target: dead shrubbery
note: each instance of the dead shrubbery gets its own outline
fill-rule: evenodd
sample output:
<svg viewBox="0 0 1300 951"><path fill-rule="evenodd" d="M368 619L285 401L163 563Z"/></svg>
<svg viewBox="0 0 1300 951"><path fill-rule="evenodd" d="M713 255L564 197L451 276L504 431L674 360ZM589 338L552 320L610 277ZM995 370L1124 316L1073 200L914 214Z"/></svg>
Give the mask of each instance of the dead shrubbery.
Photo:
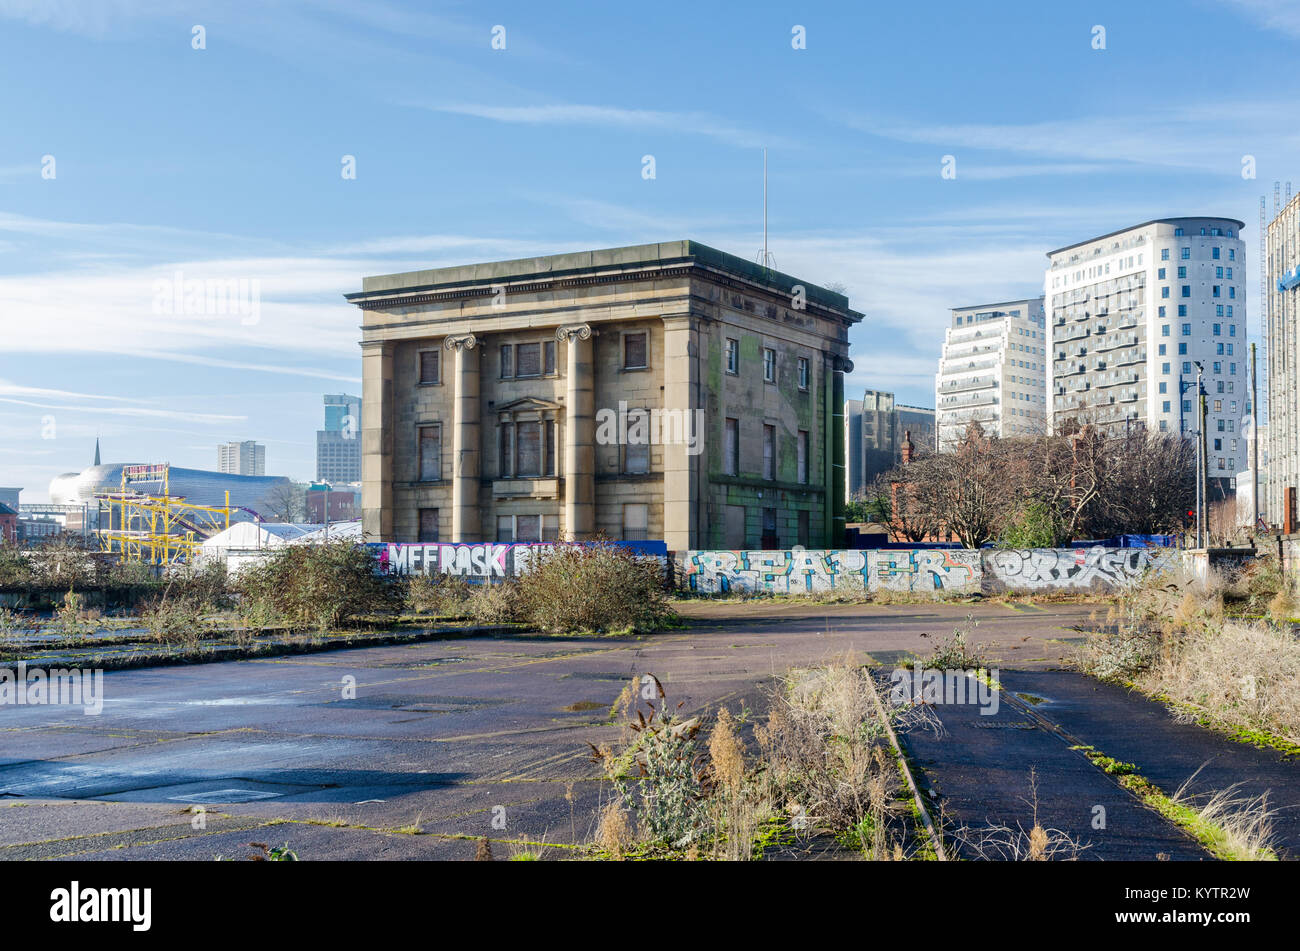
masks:
<svg viewBox="0 0 1300 951"><path fill-rule="evenodd" d="M1090 846L1081 843L1062 830L1044 827L1038 820L1037 771L1031 768L1029 779L1030 798L1025 800L1030 810L1030 826L1027 831L1019 822L1015 827L991 822L983 827L963 826L952 833L955 843L973 859L992 861L1074 861Z"/></svg>
<svg viewBox="0 0 1300 951"><path fill-rule="evenodd" d="M439 572L433 575L415 574L406 578L404 595L407 609L418 615L432 615L436 617L460 617L467 613L466 604L469 599L472 587L466 578Z"/></svg>
<svg viewBox="0 0 1300 951"><path fill-rule="evenodd" d="M1189 579L1153 578L1124 596L1108 618L1110 631L1090 637L1075 659L1083 670L1100 678L1134 683L1145 692L1189 706L1193 718L1229 730L1265 730L1300 743L1300 645L1290 624L1232 618L1224 604L1272 605L1284 600L1284 609L1268 613L1289 617L1290 587L1276 568L1264 565L1242 575L1231 587L1215 576L1204 582Z"/></svg>
<svg viewBox="0 0 1300 951"><path fill-rule="evenodd" d="M601 541L580 545L562 545L538 551L528 569L516 580L519 620L549 633L602 632L648 632L659 630L677 619L664 590L662 568L656 560L636 556L624 548Z"/></svg>
<svg viewBox="0 0 1300 951"><path fill-rule="evenodd" d="M617 796L601 810L594 843L611 856L635 855L744 860L759 858L770 845L790 846L816 835L826 835L871 859L904 858L904 847L897 820L907 811L899 797L901 778L887 734L878 718L868 671L849 664L792 671L774 695L766 722L752 727L757 754L747 759L742 722L723 707L714 718L705 741L703 720L669 712L662 686L652 678L655 700L636 704L638 685L634 680L612 712L632 708L635 714L621 750L593 747L593 759L601 764Z"/></svg>
<svg viewBox="0 0 1300 951"><path fill-rule="evenodd" d="M335 629L365 614L390 611L397 605L399 594L395 580L378 572L375 556L364 546L346 540L316 545L287 545L275 550L265 561L242 570L235 581L244 615L259 626L281 626L293 632Z"/></svg>

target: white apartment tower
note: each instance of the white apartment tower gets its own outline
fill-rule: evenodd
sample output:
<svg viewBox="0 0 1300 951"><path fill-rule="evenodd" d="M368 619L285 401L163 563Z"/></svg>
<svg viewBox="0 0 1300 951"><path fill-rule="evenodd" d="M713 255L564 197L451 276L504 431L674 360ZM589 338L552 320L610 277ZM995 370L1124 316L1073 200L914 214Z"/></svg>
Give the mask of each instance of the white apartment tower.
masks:
<svg viewBox="0 0 1300 951"><path fill-rule="evenodd" d="M1267 228L1267 266L1264 291L1268 301L1265 350L1268 363L1267 390L1267 427L1261 430L1261 467L1267 459L1267 491L1265 507L1270 523L1293 532L1297 523L1296 489L1300 489L1300 377L1296 370L1300 357L1300 197L1299 193L1285 205Z"/></svg>
<svg viewBox="0 0 1300 951"><path fill-rule="evenodd" d="M265 446L254 441L224 443L218 446L218 472L238 475L265 476Z"/></svg>
<svg viewBox="0 0 1300 951"><path fill-rule="evenodd" d="M979 423L987 435L1020 436L1046 432L1045 369L1047 346L1043 297L1031 299L951 309L952 324L947 328L936 383L936 436L939 451L947 451L960 441L972 420Z"/></svg>
<svg viewBox="0 0 1300 951"><path fill-rule="evenodd" d="M1207 398L1207 468L1212 500L1228 495L1246 454L1239 429L1249 396L1249 354L1246 338L1244 242L1240 239L1241 221L1213 216L1158 219L1051 251L1044 284L1051 344L1047 381L1049 423L1053 432L1061 432L1068 422L1092 423L1113 434L1138 425L1191 437L1199 430L1196 384L1199 363Z"/></svg>

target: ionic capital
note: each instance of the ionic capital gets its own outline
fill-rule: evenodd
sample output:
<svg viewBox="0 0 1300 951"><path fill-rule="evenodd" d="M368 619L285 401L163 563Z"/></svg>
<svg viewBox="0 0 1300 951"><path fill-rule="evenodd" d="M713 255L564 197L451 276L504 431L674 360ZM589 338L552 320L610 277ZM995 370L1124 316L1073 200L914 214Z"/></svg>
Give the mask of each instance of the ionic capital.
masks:
<svg viewBox="0 0 1300 951"><path fill-rule="evenodd" d="M472 334L457 336L449 336L444 339L444 348L450 351L473 350L477 343L475 336Z"/></svg>

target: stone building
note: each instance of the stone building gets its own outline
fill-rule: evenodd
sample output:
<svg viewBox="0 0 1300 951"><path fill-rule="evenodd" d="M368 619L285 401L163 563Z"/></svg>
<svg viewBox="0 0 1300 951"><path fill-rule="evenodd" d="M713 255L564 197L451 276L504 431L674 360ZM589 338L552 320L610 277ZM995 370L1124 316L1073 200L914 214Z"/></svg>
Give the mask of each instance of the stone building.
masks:
<svg viewBox="0 0 1300 951"><path fill-rule="evenodd" d="M366 538L387 541L542 541L563 538L663 539L670 549L840 546L843 534L844 464L843 375L848 369L848 328L862 318L841 295L689 240L364 278L362 291L347 296L363 313L362 518Z"/></svg>

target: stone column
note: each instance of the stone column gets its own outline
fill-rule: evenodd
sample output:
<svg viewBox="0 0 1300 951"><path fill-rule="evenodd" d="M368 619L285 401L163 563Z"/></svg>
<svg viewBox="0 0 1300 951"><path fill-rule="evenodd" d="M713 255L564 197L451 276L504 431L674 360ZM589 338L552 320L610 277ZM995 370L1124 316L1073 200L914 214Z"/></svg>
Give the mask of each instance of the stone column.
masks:
<svg viewBox="0 0 1300 951"><path fill-rule="evenodd" d="M452 541L458 543L482 541L479 505L479 454L480 448L479 425L479 363L475 335L469 334L445 338L444 347L455 354L453 371L455 383L453 429Z"/></svg>
<svg viewBox="0 0 1300 951"><path fill-rule="evenodd" d="M362 479L362 528L365 542L393 541L393 430L394 420L393 397L393 344L382 341L366 341L362 343L363 399L361 427Z"/></svg>
<svg viewBox="0 0 1300 951"><path fill-rule="evenodd" d="M564 510L565 520L563 531L568 540L577 541L590 539L595 534L594 447L595 427L593 347L591 340L594 332L588 323L560 326L556 331L556 340L565 342L567 349L567 379L564 464L565 496Z"/></svg>
<svg viewBox="0 0 1300 951"><path fill-rule="evenodd" d="M699 451L705 447L705 425L702 413L694 412L702 407L698 374L699 336L694 319L687 314L664 316L664 387L662 407L665 413L680 413L683 420L681 433L688 441L663 444L663 521L664 540L669 551L684 551L702 546L706 542L700 536L699 513ZM692 437L695 441L693 451L689 441Z"/></svg>

